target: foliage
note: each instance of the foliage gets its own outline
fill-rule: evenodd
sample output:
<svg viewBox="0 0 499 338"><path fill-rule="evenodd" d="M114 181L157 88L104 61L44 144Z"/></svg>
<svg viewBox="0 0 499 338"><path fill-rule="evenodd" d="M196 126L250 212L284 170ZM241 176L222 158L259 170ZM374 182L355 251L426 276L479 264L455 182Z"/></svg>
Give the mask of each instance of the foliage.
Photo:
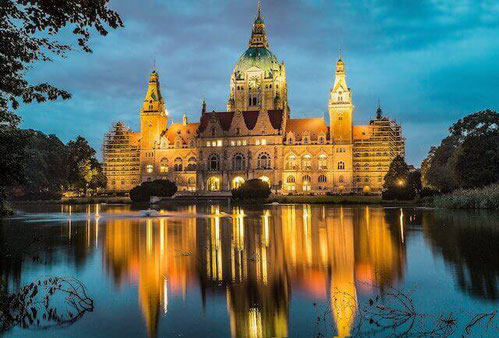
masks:
<svg viewBox="0 0 499 338"><path fill-rule="evenodd" d="M499 177L499 115L496 111L486 110L471 114L459 120L450 127L450 135L445 138L438 147L432 147L427 157L422 164L422 180L424 186L447 193L459 188L468 188L481 187L498 181Z"/></svg>
<svg viewBox="0 0 499 338"><path fill-rule="evenodd" d="M137 186L130 190L130 197L133 202L149 202L151 196L166 197L170 197L174 195L177 191L177 187L175 183L168 180L153 180L155 181L143 182L141 185Z"/></svg>
<svg viewBox="0 0 499 338"><path fill-rule="evenodd" d="M459 189L449 194L437 196L434 199L434 206L442 208L465 209L492 209L499 210L499 182L482 188L466 189Z"/></svg>
<svg viewBox="0 0 499 338"><path fill-rule="evenodd" d="M382 195L383 199L388 200L412 200L416 195L416 193L421 191L420 174L419 172L411 173L403 157L399 155L393 159L388 172L385 176Z"/></svg>
<svg viewBox="0 0 499 338"><path fill-rule="evenodd" d="M80 281L74 278L50 277L33 282L23 287L17 292L8 294L4 286L0 286L0 332L5 332L16 326L21 328L38 329L47 329L54 326L63 327L69 326L79 320L87 312L93 312L93 301L87 294L86 289Z"/></svg>
<svg viewBox="0 0 499 338"><path fill-rule="evenodd" d="M2 155L0 162L5 168L0 175L0 184L6 192L8 187L12 199L27 199L31 200L50 199L59 199L65 189L73 188L85 191L87 187L94 189L106 186L105 178L100 164L95 157L95 152L84 138L79 137L74 141L70 141L67 146L54 135L46 135L40 131L30 130L21 130L14 128L10 128L10 142L2 142L0 149ZM12 177L6 176L10 172Z"/></svg>
<svg viewBox="0 0 499 338"><path fill-rule="evenodd" d="M232 196L237 199L252 199L250 198L263 199L268 198L271 192L269 185L265 182L259 179L250 179L245 182L238 188L232 190Z"/></svg>
<svg viewBox="0 0 499 338"><path fill-rule="evenodd" d="M108 33L106 26L113 29L124 26L121 19L117 13L108 8L108 0L85 1L45 1L1 0L0 5L0 73L2 77L0 84L0 124L18 125L19 119L13 111L19 107L20 101L27 103L70 98L70 94L53 86L48 83L34 84L27 79L27 71L35 63L41 61L51 61L53 55L64 57L73 47L55 40L54 36L64 29L72 29L72 34L77 37L77 43L84 52L92 52L88 44L92 29L104 36Z"/></svg>

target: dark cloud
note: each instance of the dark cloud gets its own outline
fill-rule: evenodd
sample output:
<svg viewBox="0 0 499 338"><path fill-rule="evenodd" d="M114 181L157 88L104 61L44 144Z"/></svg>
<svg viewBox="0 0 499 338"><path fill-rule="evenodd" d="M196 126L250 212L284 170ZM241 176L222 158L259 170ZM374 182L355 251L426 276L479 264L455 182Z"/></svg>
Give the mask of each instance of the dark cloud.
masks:
<svg viewBox="0 0 499 338"><path fill-rule="evenodd" d="M418 164L431 146L446 135L449 124L468 113L487 108L497 109L499 104L499 69L497 36L499 32L499 6L497 1L441 0L377 0L338 1L322 0L263 0L262 6L272 51L286 62L290 102L293 116L321 116L327 111L328 92L333 81L333 69L340 46L347 66L348 82L353 91L356 123L365 123L374 115L377 102L380 98L385 112L403 124L409 161ZM24 120L23 126L54 133L66 141L80 134L88 138L99 150L103 135L113 121L122 120L134 127L138 128L138 112L152 64L156 62L168 108L177 122L185 111L191 119L198 119L201 99L206 97L210 109L224 109L228 93L229 76L235 63L246 47L256 9L256 1L193 1L142 1L122 0L111 3L124 19L126 28L112 31L106 38L95 36L92 42L93 54L73 53L66 59L36 66L29 74L34 81L49 81L72 92L73 98L68 101L24 106L20 112Z"/></svg>

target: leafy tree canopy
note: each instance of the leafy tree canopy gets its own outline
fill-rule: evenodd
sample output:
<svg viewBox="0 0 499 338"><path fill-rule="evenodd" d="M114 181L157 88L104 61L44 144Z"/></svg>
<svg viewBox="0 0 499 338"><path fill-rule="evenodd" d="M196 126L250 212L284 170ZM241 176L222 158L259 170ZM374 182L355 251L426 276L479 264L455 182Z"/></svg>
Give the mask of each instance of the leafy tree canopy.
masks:
<svg viewBox="0 0 499 338"><path fill-rule="evenodd" d="M421 191L420 174L416 172L411 172L403 157L399 155L393 159L388 172L384 178L383 195L383 199L392 200L410 200L414 198L418 190Z"/></svg>
<svg viewBox="0 0 499 338"><path fill-rule="evenodd" d="M109 8L109 0L75 1L41 0L1 0L0 5L0 73L0 124L18 125L19 117L12 111L17 109L20 103L42 102L59 98L68 99L70 94L47 83L32 84L26 77L28 69L37 61L51 61L54 55L63 57L74 47L57 41L54 36L64 29L71 29L79 47L86 52L92 52L88 44L91 31L95 30L101 35L106 36L109 28L115 29L123 26L120 16L114 11Z"/></svg>
<svg viewBox="0 0 499 338"><path fill-rule="evenodd" d="M422 179L424 186L436 189L442 192L449 192L459 188L467 188L480 187L499 181L499 114L491 109L471 114L459 120L449 128L450 135L445 138L438 147L432 147L427 157L422 164Z"/></svg>

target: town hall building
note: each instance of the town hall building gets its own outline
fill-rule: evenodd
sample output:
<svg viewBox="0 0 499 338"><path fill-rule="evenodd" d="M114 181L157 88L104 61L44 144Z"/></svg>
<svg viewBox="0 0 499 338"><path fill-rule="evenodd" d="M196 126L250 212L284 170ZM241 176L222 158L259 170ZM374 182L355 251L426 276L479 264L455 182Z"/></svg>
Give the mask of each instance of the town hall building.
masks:
<svg viewBox="0 0 499 338"><path fill-rule="evenodd" d="M115 123L105 138L103 148L104 171L107 177L107 190L112 191L127 191L144 181L160 179L168 179L176 183L180 191L191 191L201 193L219 191L228 191L239 186L249 179L258 178L268 183L274 192L282 194L297 193L381 193L384 178L394 157L405 153L405 144L400 125L382 114L382 110L378 105L376 117L366 125L353 125L354 108L351 91L347 84L345 63L341 58L336 62L334 82L327 104L329 125L323 117L307 118L292 118L288 100L286 66L270 51L263 18L259 7L247 49L238 60L231 75L226 111L209 111L203 100L199 122L189 122L186 115L180 123L169 123L164 97L161 92L159 75L155 70L150 74L147 90L140 113L140 132L134 132L121 122Z"/></svg>

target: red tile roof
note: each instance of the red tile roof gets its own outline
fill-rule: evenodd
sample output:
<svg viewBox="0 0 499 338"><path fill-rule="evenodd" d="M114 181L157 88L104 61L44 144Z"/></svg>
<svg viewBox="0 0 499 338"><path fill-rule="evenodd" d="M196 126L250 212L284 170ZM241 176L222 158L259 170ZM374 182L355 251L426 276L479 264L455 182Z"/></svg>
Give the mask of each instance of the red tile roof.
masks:
<svg viewBox="0 0 499 338"><path fill-rule="evenodd" d="M193 137L197 137L197 131L200 124L198 123L188 123L185 126L181 123L172 123L165 132L167 138L170 143L174 143L175 139L179 134L182 139L185 144L189 138Z"/></svg>
<svg viewBox="0 0 499 338"><path fill-rule="evenodd" d="M202 114L200 123L199 127L199 131L201 132L205 130L208 124L208 123L213 116L217 119L221 126L224 131L228 131L230 127L233 118L234 112L218 112L212 111L214 112L209 112Z"/></svg>
<svg viewBox="0 0 499 338"><path fill-rule="evenodd" d="M286 133L293 132L296 140L300 141L304 132L308 132L310 136L310 140L313 141L317 140L320 133L323 132L327 138L328 128L324 119L322 118L306 118L302 119L288 119L286 126Z"/></svg>

